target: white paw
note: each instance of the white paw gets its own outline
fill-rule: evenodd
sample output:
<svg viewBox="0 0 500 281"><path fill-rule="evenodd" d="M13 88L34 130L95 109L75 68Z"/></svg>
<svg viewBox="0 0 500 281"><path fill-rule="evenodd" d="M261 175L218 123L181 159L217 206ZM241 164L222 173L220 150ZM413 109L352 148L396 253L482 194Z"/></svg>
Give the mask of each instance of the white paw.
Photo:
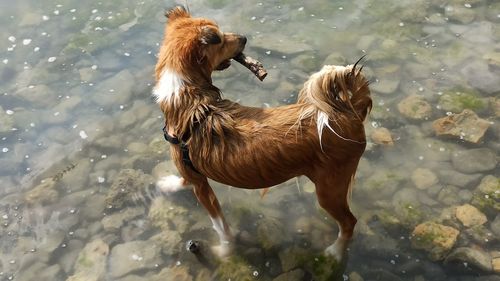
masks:
<svg viewBox="0 0 500 281"><path fill-rule="evenodd" d="M160 178L157 182L156 185L158 189L162 192L166 193L170 193L178 191L187 187L185 185L184 183L184 179L180 177L173 175L168 175L170 176L165 176Z"/></svg>
<svg viewBox="0 0 500 281"><path fill-rule="evenodd" d="M226 243L221 243L220 245L211 247L212 252L218 257L222 259L228 258L232 253L233 251L233 249L230 243L224 242Z"/></svg>
<svg viewBox="0 0 500 281"><path fill-rule="evenodd" d="M347 241L342 239L337 239L334 244L331 245L325 249L325 255L332 257L338 261L339 262L343 261L345 257L347 249Z"/></svg>

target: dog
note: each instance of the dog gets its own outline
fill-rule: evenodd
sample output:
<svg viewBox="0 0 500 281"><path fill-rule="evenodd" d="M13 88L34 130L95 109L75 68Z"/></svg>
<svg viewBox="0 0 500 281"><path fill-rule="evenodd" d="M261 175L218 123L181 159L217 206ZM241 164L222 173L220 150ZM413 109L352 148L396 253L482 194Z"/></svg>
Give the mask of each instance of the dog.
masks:
<svg viewBox="0 0 500 281"><path fill-rule="evenodd" d="M273 108L260 108L244 106L223 98L220 91L212 82L212 72L228 68L233 58L244 50L247 41L246 37L233 33L223 33L214 21L202 18L194 18L185 8L176 7L166 12L167 23L155 70L156 83L153 94L165 117L164 136L171 144L171 157L182 177L170 176L159 179L157 185L162 190L173 191L192 186L196 197L208 212L214 228L220 239L220 244L212 248L219 257L226 257L232 253L234 240L215 194L208 182L208 178L230 186L249 189L261 189L276 185L294 177L305 175L314 183L319 203L339 224L339 235L335 242L325 249L325 253L339 260L343 259L357 221L347 202L359 160L365 150L366 140L363 124L372 106L368 82L356 64L345 66L325 66L318 72L310 76L299 93L297 103Z"/></svg>

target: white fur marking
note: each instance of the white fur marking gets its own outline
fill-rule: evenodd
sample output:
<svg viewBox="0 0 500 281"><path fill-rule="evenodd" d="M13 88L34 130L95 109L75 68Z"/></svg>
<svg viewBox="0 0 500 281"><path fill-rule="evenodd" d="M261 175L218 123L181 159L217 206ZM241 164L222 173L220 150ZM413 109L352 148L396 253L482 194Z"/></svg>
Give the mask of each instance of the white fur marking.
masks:
<svg viewBox="0 0 500 281"><path fill-rule="evenodd" d="M156 185L161 192L168 193L175 192L185 188L183 178L174 175L171 175L162 177L157 181Z"/></svg>
<svg viewBox="0 0 500 281"><path fill-rule="evenodd" d="M180 75L166 68L162 73L158 82L153 91L153 96L155 96L157 104L165 101L169 101L172 97L176 98L179 94L181 88L184 84L182 80Z"/></svg>
<svg viewBox="0 0 500 281"><path fill-rule="evenodd" d="M344 137L337 133L329 124L329 120L328 116L325 112L319 111L318 110L317 122L317 126L320 143L321 148L323 151L321 140L324 127L326 127L330 129L336 136L346 141L349 141L361 144L363 144L366 142L363 142L347 138Z"/></svg>
<svg viewBox="0 0 500 281"><path fill-rule="evenodd" d="M229 240L224 230L224 227L222 219L219 217L214 218L210 217L211 221L212 221L214 230L216 231L219 237L221 244L228 244L229 242Z"/></svg>

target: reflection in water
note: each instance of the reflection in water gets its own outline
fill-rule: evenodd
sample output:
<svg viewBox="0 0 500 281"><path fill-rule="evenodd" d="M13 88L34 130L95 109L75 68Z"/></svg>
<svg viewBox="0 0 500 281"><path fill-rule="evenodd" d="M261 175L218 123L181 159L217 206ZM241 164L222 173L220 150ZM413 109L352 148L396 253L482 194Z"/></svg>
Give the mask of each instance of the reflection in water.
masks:
<svg viewBox="0 0 500 281"><path fill-rule="evenodd" d="M317 255L337 237L335 223L317 206L312 184L302 177L273 188L262 200L258 192L234 189L214 183L229 222L238 233L238 254L224 264L208 259L203 262L185 249L187 240L199 240L202 251L217 241L206 214L188 190L164 197L152 184L161 175L176 173L161 133L162 116L151 96L155 59L163 29L163 8L174 4L155 1L89 1L84 5L74 1L21 1L1 3L0 58L0 235L0 280L211 280L311 280L332 269L331 264ZM324 64L348 64L367 53L364 71L370 77L375 105L366 127L371 143L360 164L352 197L353 211L359 219L344 276L350 280L459 280L487 280L500 271L500 233L498 164L500 64L498 45L500 5L494 1L336 1L272 1L264 2L199 0L188 3L193 14L216 19L222 28L248 35L247 53L263 62L270 73L264 82L259 82L238 64L216 75L215 84L222 89L226 97L252 106L273 106L293 102L305 79Z"/></svg>

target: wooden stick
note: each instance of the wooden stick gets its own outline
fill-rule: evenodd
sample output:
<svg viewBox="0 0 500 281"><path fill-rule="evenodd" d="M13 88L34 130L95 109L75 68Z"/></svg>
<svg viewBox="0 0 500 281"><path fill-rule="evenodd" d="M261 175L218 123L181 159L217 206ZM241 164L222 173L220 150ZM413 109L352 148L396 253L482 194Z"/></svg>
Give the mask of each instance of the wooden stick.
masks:
<svg viewBox="0 0 500 281"><path fill-rule="evenodd" d="M245 55L245 54L241 53L234 57L233 59L241 64L247 68L262 82L267 75L267 71L264 68L262 64L257 60Z"/></svg>

